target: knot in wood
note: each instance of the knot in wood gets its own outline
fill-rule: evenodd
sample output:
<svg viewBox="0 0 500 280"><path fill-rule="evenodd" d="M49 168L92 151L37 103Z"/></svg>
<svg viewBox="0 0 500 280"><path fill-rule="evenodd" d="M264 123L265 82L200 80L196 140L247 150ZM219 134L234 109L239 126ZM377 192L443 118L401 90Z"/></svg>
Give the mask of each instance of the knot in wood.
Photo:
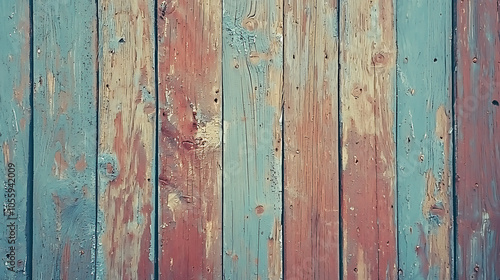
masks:
<svg viewBox="0 0 500 280"><path fill-rule="evenodd" d="M378 52L380 53L376 53L372 58L372 61L375 66L379 65L383 65L386 64L387 59L387 55L381 52Z"/></svg>
<svg viewBox="0 0 500 280"><path fill-rule="evenodd" d="M258 28L258 21L256 19L252 18L245 18L242 23L242 26L249 31L252 31Z"/></svg>

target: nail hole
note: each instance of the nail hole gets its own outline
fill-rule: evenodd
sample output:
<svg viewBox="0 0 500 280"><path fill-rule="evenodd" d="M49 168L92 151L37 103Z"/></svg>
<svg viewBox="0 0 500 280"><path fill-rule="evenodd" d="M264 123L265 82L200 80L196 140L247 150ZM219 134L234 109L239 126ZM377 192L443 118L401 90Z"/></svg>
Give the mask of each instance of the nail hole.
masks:
<svg viewBox="0 0 500 280"><path fill-rule="evenodd" d="M492 103L493 105L498 106L499 106L499 102L497 100L493 100Z"/></svg>
<svg viewBox="0 0 500 280"><path fill-rule="evenodd" d="M435 59L432 61L437 62L437 58L433 58Z"/></svg>

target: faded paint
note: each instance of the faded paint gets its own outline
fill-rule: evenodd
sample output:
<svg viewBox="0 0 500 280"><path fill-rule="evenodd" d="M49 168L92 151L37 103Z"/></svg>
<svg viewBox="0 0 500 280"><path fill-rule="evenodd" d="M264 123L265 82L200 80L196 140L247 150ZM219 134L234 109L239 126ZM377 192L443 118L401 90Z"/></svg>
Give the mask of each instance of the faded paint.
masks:
<svg viewBox="0 0 500 280"><path fill-rule="evenodd" d="M456 182L457 211L456 215L457 231L457 246L456 251L457 278L498 279L500 274L500 193L499 189L500 175L500 113L498 105L500 98L500 29L499 13L500 3L496 0L487 0L485 1L458 1L456 6L457 24L456 48L457 64L455 111L456 127Z"/></svg>
<svg viewBox="0 0 500 280"><path fill-rule="evenodd" d="M222 58L223 76L223 114L224 118L223 165L223 221L223 279L243 279L250 276L257 279L266 279L271 276L277 278L276 273L281 270L281 254L276 255L275 250L269 251L268 240L270 236L276 235L281 236L281 231L277 234L276 220L281 224L282 175L281 140L280 118L282 114L283 49L282 42L282 2L269 0L263 1L223 1L223 17L222 22L223 54ZM265 59L256 59L253 54L265 54ZM271 260L275 263L268 263L272 253Z"/></svg>
<svg viewBox="0 0 500 280"><path fill-rule="evenodd" d="M98 220L97 279L152 279L154 275L154 257L155 243L154 228L155 220L154 213L156 152L155 147L156 130L155 98L152 94L156 85L154 63L154 21L154 3L140 0L130 1L103 0L98 2L100 59L99 68L99 174Z"/></svg>
<svg viewBox="0 0 500 280"><path fill-rule="evenodd" d="M28 242L27 227L30 220L27 212L29 175L29 158L30 130L25 128L30 125L31 112L30 101L30 40L29 1L25 0L15 1L0 1L0 83L1 87L0 100L0 160L0 181L2 186L2 202L3 214L0 220L0 257L0 279L27 279ZM7 226L10 222L15 222L17 229L15 244L9 243L10 232ZM9 180L9 164L15 164L15 181ZM15 198L15 208L9 207L8 199ZM15 246L15 255L11 254L10 246Z"/></svg>
<svg viewBox="0 0 500 280"><path fill-rule="evenodd" d="M33 75L39 81L34 88L33 104L34 108L33 125L34 140L33 215L33 279L85 279L93 276L94 270L95 225L96 221L95 208L95 165L84 172L78 171L75 166L81 154L86 154L89 162L94 163L96 156L96 128L97 112L94 89L97 79L95 69L97 54L92 47L97 41L96 28L94 24L96 9L94 1L82 1L71 3L53 3L49 1L34 1L33 46L38 54L34 59ZM84 194L83 186L87 188Z"/></svg>
<svg viewBox="0 0 500 280"><path fill-rule="evenodd" d="M285 264L284 278L289 279L336 279L340 278L339 263L339 188L338 115L338 8L337 1L326 1L294 0L285 2L284 73L284 203L284 222L285 236L284 251Z"/></svg>
<svg viewBox="0 0 500 280"><path fill-rule="evenodd" d="M222 103L221 80L221 25L222 21L220 1L158 1L158 60L159 118L160 130L158 135L159 153L159 221L163 226L159 230L159 279L220 279L222 274L221 251L222 204L221 181L221 107Z"/></svg>
<svg viewBox="0 0 500 280"><path fill-rule="evenodd" d="M452 265L454 237L452 217L453 205L452 199L453 195L451 177L452 163L451 104L452 51L451 47L452 29L452 5L450 1L413 0L397 3L398 66L397 85L398 91L397 136L399 249L400 279L447 279L454 278Z"/></svg>
<svg viewBox="0 0 500 280"><path fill-rule="evenodd" d="M348 279L378 278L383 279L397 277L395 182L395 113L395 64L396 60L394 14L394 4L393 0L365 1L342 2L340 13L340 85L341 101L340 105L342 137L341 142L343 157L341 178L342 192L342 210L344 243L343 248L343 274Z"/></svg>

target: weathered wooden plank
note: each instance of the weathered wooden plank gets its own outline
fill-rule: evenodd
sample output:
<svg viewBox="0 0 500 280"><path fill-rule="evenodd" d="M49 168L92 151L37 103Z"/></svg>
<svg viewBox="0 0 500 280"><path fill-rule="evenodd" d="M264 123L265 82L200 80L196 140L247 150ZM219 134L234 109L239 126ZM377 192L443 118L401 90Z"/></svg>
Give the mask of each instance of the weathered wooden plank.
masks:
<svg viewBox="0 0 500 280"><path fill-rule="evenodd" d="M62 2L43 0L35 0L33 6L34 89L33 104L34 143L33 228L33 279L86 279L92 277L95 265L95 230L96 126L97 47L96 7L94 1Z"/></svg>
<svg viewBox="0 0 500 280"><path fill-rule="evenodd" d="M340 48L341 54L340 58L341 127L342 169L341 174L342 196L341 206L343 238L343 274L347 279L396 278L396 270L395 185L395 137L394 132L395 112L395 67L396 57L393 0L379 0L369 1L357 0L342 2L340 13Z"/></svg>
<svg viewBox="0 0 500 280"><path fill-rule="evenodd" d="M0 225L1 229L0 234L1 262L0 279L26 279L29 237L27 233L29 219L28 212L28 186L30 184L29 165L30 128L31 120L30 87L30 61L31 57L30 40L30 18L29 1L25 0L18 1L0 1L0 17L2 21L0 25L0 147L2 154L0 158L0 179L4 188L2 201L3 213Z"/></svg>
<svg viewBox="0 0 500 280"><path fill-rule="evenodd" d="M156 86L154 62L155 43L154 12L154 2L141 0L124 1L112 0L102 0L98 2L99 8L99 42L100 50L99 73L99 111L98 182L98 218L97 279L153 279L154 273L155 239L154 234L155 218L154 211L155 207L156 131Z"/></svg>
<svg viewBox="0 0 500 280"><path fill-rule="evenodd" d="M398 2L396 11L398 47L397 66L397 89L398 93L397 108L397 129L398 227L400 279L452 279L453 233L452 215L453 211L452 170L452 114L451 101L452 53L451 49L452 31L452 5L450 1L413 0Z"/></svg>
<svg viewBox="0 0 500 280"><path fill-rule="evenodd" d="M339 190L338 115L338 12L337 1L290 0L285 2L284 23L284 146L284 237L285 269L284 274L286 279L339 279Z"/></svg>
<svg viewBox="0 0 500 280"><path fill-rule="evenodd" d="M160 279L220 279L222 274L222 199L221 178L222 155L221 151L222 121L221 111L222 51L221 47L222 13L220 0L196 1L158 2L158 18L159 128L158 132L159 156L159 271Z"/></svg>
<svg viewBox="0 0 500 280"><path fill-rule="evenodd" d="M281 124L280 120L282 113L282 47L282 1L267 1L241 0L223 2L223 21L223 117L223 214L223 279L245 279L250 278L279 279L282 273L281 246L282 162Z"/></svg>
<svg viewBox="0 0 500 280"><path fill-rule="evenodd" d="M500 279L500 170L499 166L500 158L500 40L500 21L499 17L500 1L494 0L484 1L457 1L456 9L457 21L456 52L457 60L456 95L455 113L456 121L456 162L457 232L456 265L457 277L461 279Z"/></svg>

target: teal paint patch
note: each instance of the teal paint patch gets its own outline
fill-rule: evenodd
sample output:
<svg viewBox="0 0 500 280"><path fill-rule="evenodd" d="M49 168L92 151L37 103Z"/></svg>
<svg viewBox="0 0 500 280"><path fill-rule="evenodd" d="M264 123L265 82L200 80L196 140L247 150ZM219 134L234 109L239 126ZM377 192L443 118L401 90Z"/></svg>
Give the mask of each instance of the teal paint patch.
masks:
<svg viewBox="0 0 500 280"><path fill-rule="evenodd" d="M1 262L0 271L0 279L27 279L28 266L27 268L29 238L27 229L30 222L27 203L29 179L29 155L31 115L30 98L30 38L29 1L23 0L19 1L0 1L0 86L0 167L1 203L3 207L3 214L0 220L0 258Z"/></svg>
<svg viewBox="0 0 500 280"><path fill-rule="evenodd" d="M269 251L274 247L268 245L280 241L281 237L281 197L282 191L281 168L281 122L281 86L275 86L282 81L282 36L272 28L280 25L282 13L275 3L268 1L261 3L229 2L224 2L223 33L223 142L223 279L270 278L277 267L281 272L281 253ZM270 255L274 255L275 261L269 261Z"/></svg>
<svg viewBox="0 0 500 280"><path fill-rule="evenodd" d="M96 90L97 80L96 73L97 45L96 28L96 6L94 1L63 2L43 1L34 1L34 75L36 84L34 95L34 171L33 263L33 279L88 279L93 277L95 265L96 187L96 141L97 123Z"/></svg>
<svg viewBox="0 0 500 280"><path fill-rule="evenodd" d="M401 279L413 279L417 278L432 279L453 277L453 246L454 242L452 218L453 212L452 170L451 103L451 48L452 22L451 1L415 1L397 2L397 40L398 52L397 63L398 67L397 84L398 97L397 102L397 129L398 227L400 274Z"/></svg>

